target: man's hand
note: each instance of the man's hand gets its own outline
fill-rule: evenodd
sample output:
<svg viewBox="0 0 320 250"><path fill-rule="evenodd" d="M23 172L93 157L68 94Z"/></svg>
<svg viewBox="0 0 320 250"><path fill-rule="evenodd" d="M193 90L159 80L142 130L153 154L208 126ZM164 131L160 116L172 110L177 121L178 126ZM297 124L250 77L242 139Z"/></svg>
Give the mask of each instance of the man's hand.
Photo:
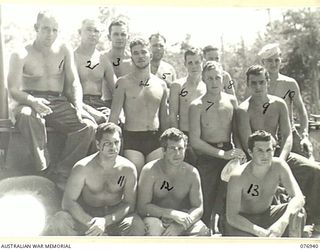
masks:
<svg viewBox="0 0 320 250"><path fill-rule="evenodd" d="M245 162L246 156L244 152L241 149L235 148L227 151L225 151L224 155L224 159L229 160L237 158L241 161L239 162Z"/></svg>
<svg viewBox="0 0 320 250"><path fill-rule="evenodd" d="M102 217L95 217L91 219L91 221L87 224L90 226L88 230L87 230L85 234L88 236L99 236L103 235L105 230L106 224L106 219Z"/></svg>
<svg viewBox="0 0 320 250"><path fill-rule="evenodd" d="M186 229L183 226L177 223L174 222L170 224L162 234L162 236L177 236L181 235L181 233Z"/></svg>
<svg viewBox="0 0 320 250"><path fill-rule="evenodd" d="M312 144L307 136L305 136L300 142L301 151L305 153L308 157L308 158L312 157L313 152L313 148Z"/></svg>
<svg viewBox="0 0 320 250"><path fill-rule="evenodd" d="M43 98L37 98L35 97L32 103L32 105L33 109L43 117L44 116L51 114L53 112L49 106L46 106L51 103L47 100Z"/></svg>
<svg viewBox="0 0 320 250"><path fill-rule="evenodd" d="M172 215L169 217L177 223L183 226L184 229L186 230L190 227L192 223L192 219L191 219L189 214L185 212L179 211L174 211L170 214Z"/></svg>

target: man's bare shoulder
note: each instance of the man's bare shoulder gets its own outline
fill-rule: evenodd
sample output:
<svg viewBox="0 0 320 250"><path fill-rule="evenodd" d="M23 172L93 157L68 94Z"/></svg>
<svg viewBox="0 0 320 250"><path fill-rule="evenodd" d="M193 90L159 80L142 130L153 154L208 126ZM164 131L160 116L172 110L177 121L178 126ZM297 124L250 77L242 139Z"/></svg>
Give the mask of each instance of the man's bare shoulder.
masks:
<svg viewBox="0 0 320 250"><path fill-rule="evenodd" d="M280 73L277 80L282 82L289 83L296 83L296 80L294 78L281 74Z"/></svg>
<svg viewBox="0 0 320 250"><path fill-rule="evenodd" d="M169 70L174 71L174 67L169 63L163 60L161 60L161 62L160 62L162 67L164 67L166 69L171 69Z"/></svg>
<svg viewBox="0 0 320 250"><path fill-rule="evenodd" d="M187 162L183 162L183 166L186 172L185 172L187 176L190 176L195 177L199 176L199 172L198 172L197 168L196 168L188 163Z"/></svg>
<svg viewBox="0 0 320 250"><path fill-rule="evenodd" d="M14 48L13 52L11 53L11 57L19 60L23 60L30 54L31 54L33 49L33 45L32 44L28 44L24 46L21 46Z"/></svg>
<svg viewBox="0 0 320 250"><path fill-rule="evenodd" d="M201 109L203 102L202 100L203 96L199 97L192 101L190 105L190 108L197 108Z"/></svg>
<svg viewBox="0 0 320 250"><path fill-rule="evenodd" d="M161 79L157 76L153 74L151 74L150 77L150 79L153 83L158 84L164 88L167 88L166 82L165 81Z"/></svg>
<svg viewBox="0 0 320 250"><path fill-rule="evenodd" d="M134 170L136 169L135 165L129 160L126 158L119 155L118 155L116 159L118 169L119 168L123 168L127 169Z"/></svg>
<svg viewBox="0 0 320 250"><path fill-rule="evenodd" d="M93 163L94 160L97 154L97 153L90 155L78 161L74 166L72 171L75 172L73 171L81 172L85 173L87 170L88 169L92 167Z"/></svg>
<svg viewBox="0 0 320 250"><path fill-rule="evenodd" d="M250 103L250 97L248 98L242 102L239 106L239 110L242 111L248 111Z"/></svg>
<svg viewBox="0 0 320 250"><path fill-rule="evenodd" d="M122 76L118 78L115 85L115 89L120 88L121 88L125 89L130 83L132 79L133 78L129 76L129 74Z"/></svg>
<svg viewBox="0 0 320 250"><path fill-rule="evenodd" d="M141 172L142 173L146 176L153 177L157 176L158 170L159 172L160 165L162 161L161 159L157 159L152 161L151 161L144 165Z"/></svg>
<svg viewBox="0 0 320 250"><path fill-rule="evenodd" d="M286 105L285 101L281 98L277 96L272 95L268 95L269 101L270 103L274 103L279 106L286 106Z"/></svg>

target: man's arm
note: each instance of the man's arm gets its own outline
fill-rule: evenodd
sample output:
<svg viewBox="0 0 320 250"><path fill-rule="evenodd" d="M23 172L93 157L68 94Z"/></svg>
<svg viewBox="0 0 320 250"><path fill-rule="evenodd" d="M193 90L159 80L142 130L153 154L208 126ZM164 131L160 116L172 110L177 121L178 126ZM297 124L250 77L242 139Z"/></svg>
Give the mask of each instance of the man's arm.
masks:
<svg viewBox="0 0 320 250"><path fill-rule="evenodd" d="M82 208L77 201L81 194L83 188L85 184L85 173L82 165L76 165L72 170L66 186L62 201L62 209L65 210L69 211L72 216L81 223L88 227L89 227L89 223L93 218L93 217L85 212Z"/></svg>
<svg viewBox="0 0 320 250"><path fill-rule="evenodd" d="M114 123L117 124L119 119L120 114L124 104L125 98L125 86L122 86L125 84L125 80L121 78L119 78L116 83L115 88L115 89L112 100L111 111L109 121Z"/></svg>
<svg viewBox="0 0 320 250"><path fill-rule="evenodd" d="M311 156L313 151L312 143L311 143L309 139L308 120L307 110L306 109L301 95L299 86L296 81L294 81L295 87L295 94L293 98L292 97L294 107L296 107L298 113L300 125L299 133L301 136L301 140L300 144L302 148L302 151L305 151L304 146L305 144L307 147L309 156Z"/></svg>
<svg viewBox="0 0 320 250"><path fill-rule="evenodd" d="M250 123L250 118L247 109L248 108L240 107L239 108L235 110L236 116L236 123L235 121L236 126L235 127L238 131L237 133L239 137L239 141L242 146L242 148L248 155L248 139L252 132L252 129Z"/></svg>
<svg viewBox="0 0 320 250"><path fill-rule="evenodd" d="M281 151L279 158L286 160L291 150L292 146L292 138L291 127L289 119L288 109L286 104L282 99L279 103L279 126L281 137L281 143L280 147Z"/></svg>
<svg viewBox="0 0 320 250"><path fill-rule="evenodd" d="M200 176L198 170L195 168L193 168L192 177L192 185L191 187L189 196L190 200L190 204L191 208L188 212L191 219L191 222L189 226L195 223L201 219L203 212L203 196L202 194Z"/></svg>
<svg viewBox="0 0 320 250"><path fill-rule="evenodd" d="M64 46L63 48L65 56L65 60L64 69L65 77L64 92L69 101L74 105L76 109L80 112L82 111L82 101L83 95L82 88L76 68L74 61L74 56L70 49L68 47Z"/></svg>
<svg viewBox="0 0 320 250"><path fill-rule="evenodd" d="M16 100L20 104L24 104L32 107L35 111L44 116L52 113L52 109L46 105L50 102L43 98L37 98L21 90L23 81L23 74L24 60L23 56L27 56L27 52L25 49L22 56L21 53L12 53L9 64L8 81L8 85L9 93L11 94L12 98Z"/></svg>
<svg viewBox="0 0 320 250"><path fill-rule="evenodd" d="M160 127L162 132L168 128L168 89L165 82L163 81L161 85L163 89L163 95L160 104L160 111L159 109L160 115Z"/></svg>
<svg viewBox="0 0 320 250"><path fill-rule="evenodd" d="M189 110L189 130L191 146L198 152L200 152L203 154L224 159L242 158L243 154L242 150L238 149L234 149L227 151L222 150L214 147L209 144L203 140L201 138L201 105L202 105L199 101L199 99L198 99L191 103Z"/></svg>
<svg viewBox="0 0 320 250"><path fill-rule="evenodd" d="M241 202L242 192L242 186L240 176L235 175L230 177L228 184L227 193L226 208L226 212L227 222L232 226L243 231L247 232L260 237L266 237L270 235L270 231L259 226L253 223L244 217L240 215Z"/></svg>
<svg viewBox="0 0 320 250"><path fill-rule="evenodd" d="M272 225L268 228L271 232L271 236L281 237L286 228L289 224L290 216L293 215L302 209L305 203L303 195L295 178L292 173L287 163L283 160L279 158L279 162L277 166L280 172L280 179L281 183L291 198L285 211L283 215Z"/></svg>
<svg viewBox="0 0 320 250"><path fill-rule="evenodd" d="M231 77L229 73L225 71L224 72L223 78L224 88L225 92L234 96L237 96L235 95L234 82Z"/></svg>
<svg viewBox="0 0 320 250"><path fill-rule="evenodd" d="M179 108L179 94L181 90L181 87L179 83L172 83L171 87L170 85L169 104L169 112L170 126L177 128L179 128L178 122Z"/></svg>
<svg viewBox="0 0 320 250"><path fill-rule="evenodd" d="M103 60L104 60L105 69L104 74L104 80L102 88L103 94L102 96L105 97L108 89L111 94L113 95L115 87L115 83L117 79L116 75L115 74L111 63L107 57L107 56L102 57L102 59Z"/></svg>
<svg viewBox="0 0 320 250"><path fill-rule="evenodd" d="M240 141L238 127L236 118L238 109L239 109L238 104L238 102L236 98L234 96L231 100L231 102L233 106L234 110L233 108L232 126L232 135L233 141L236 147L242 149L242 146Z"/></svg>

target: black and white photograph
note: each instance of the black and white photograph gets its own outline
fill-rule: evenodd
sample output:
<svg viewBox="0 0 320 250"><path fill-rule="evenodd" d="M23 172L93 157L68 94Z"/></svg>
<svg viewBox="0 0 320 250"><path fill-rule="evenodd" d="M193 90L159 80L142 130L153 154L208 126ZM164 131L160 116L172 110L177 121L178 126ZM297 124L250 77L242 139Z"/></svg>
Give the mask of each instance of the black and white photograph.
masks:
<svg viewBox="0 0 320 250"><path fill-rule="evenodd" d="M75 236L100 236L105 239L123 236L127 239L166 239L199 237L206 242L231 239L276 238L299 239L297 248L318 248L320 233L320 8L308 6L292 7L198 7L133 4L119 5L106 4L0 4L0 237ZM25 246L2 244L0 248L73 248L65 241L59 245ZM311 244L299 244L309 239Z"/></svg>

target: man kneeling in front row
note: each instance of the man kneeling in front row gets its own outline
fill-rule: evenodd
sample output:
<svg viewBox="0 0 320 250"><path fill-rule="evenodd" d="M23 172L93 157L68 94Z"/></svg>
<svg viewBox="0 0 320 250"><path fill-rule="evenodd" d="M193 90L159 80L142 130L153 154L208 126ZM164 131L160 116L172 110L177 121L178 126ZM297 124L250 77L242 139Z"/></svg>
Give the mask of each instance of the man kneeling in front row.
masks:
<svg viewBox="0 0 320 250"><path fill-rule="evenodd" d="M288 236L288 226L304 205L304 197L287 163L279 158L273 157L274 151L275 141L271 134L261 130L255 132L249 137L248 142L249 153L252 158L252 160L236 169L234 171L231 176L228 184L227 199L227 215L226 235L231 236L248 236L275 237ZM291 199L288 203L279 205L271 205L275 193L280 184L285 188Z"/></svg>
<svg viewBox="0 0 320 250"><path fill-rule="evenodd" d="M98 126L96 134L96 140L98 152L79 161L74 167L68 180L62 203L62 208L70 213L75 220L74 226L79 235L86 235L90 236L107 235L118 236L144 235L144 223L138 215L133 213L135 208L137 184L137 172L134 164L125 158L118 155L120 149L121 135L121 128L112 123L103 123Z"/></svg>
<svg viewBox="0 0 320 250"><path fill-rule="evenodd" d="M164 154L163 158L150 162L143 167L139 181L138 210L141 216L145 217L144 220L146 227L147 235L154 236L205 236L209 235L209 230L200 219L203 213L203 201L201 188L200 177L197 169L190 165L184 162L185 151L187 147L187 136L179 130L175 128L169 128L160 136L160 143Z"/></svg>

